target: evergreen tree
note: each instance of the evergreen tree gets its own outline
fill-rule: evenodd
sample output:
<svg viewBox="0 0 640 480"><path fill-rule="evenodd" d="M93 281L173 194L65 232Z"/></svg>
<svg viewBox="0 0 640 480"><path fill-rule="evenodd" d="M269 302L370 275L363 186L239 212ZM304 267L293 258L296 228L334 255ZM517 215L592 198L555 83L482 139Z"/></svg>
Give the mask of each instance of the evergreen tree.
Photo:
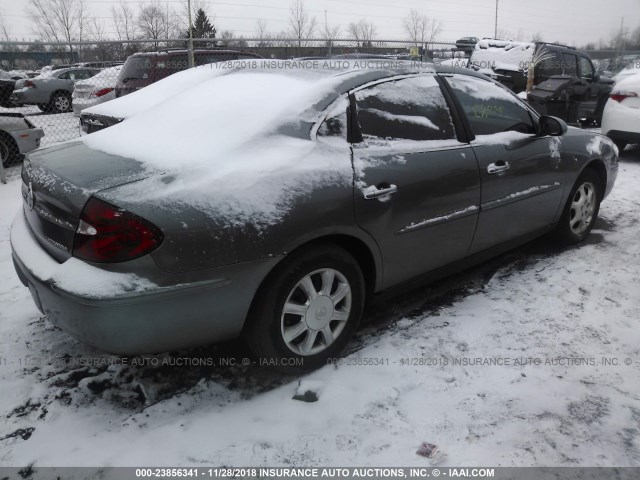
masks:
<svg viewBox="0 0 640 480"><path fill-rule="evenodd" d="M196 14L192 29L192 34L194 39L199 38L215 39L216 37L217 31L214 25L210 21L204 10L201 7ZM193 46L197 47L208 47L215 46L216 42L209 43L198 42ZM185 34L185 38L189 38L189 31L187 30Z"/></svg>

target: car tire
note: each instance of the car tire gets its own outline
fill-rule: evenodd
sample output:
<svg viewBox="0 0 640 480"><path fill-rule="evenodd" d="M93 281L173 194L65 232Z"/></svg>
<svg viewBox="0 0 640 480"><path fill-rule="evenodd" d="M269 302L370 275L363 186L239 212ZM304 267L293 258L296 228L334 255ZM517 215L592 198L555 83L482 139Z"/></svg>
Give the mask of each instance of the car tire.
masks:
<svg viewBox="0 0 640 480"><path fill-rule="evenodd" d="M359 264L345 249L329 244L320 244L296 252L282 262L266 279L253 302L242 337L261 365L266 365L287 373L295 373L319 368L340 354L357 328L363 312L365 300L365 281Z"/></svg>
<svg viewBox="0 0 640 480"><path fill-rule="evenodd" d="M555 229L555 236L563 245L571 245L579 243L586 239L593 227L597 219L604 189L599 175L592 168L587 168L579 177L572 189L559 222Z"/></svg>
<svg viewBox="0 0 640 480"><path fill-rule="evenodd" d="M49 111L56 113L65 113L71 111L72 107L72 99L70 94L65 92L58 92L52 95L49 105Z"/></svg>
<svg viewBox="0 0 640 480"><path fill-rule="evenodd" d="M19 158L19 153L17 145L14 139L5 133L0 131L0 155L2 159L2 164L6 167L10 165L16 158Z"/></svg>
<svg viewBox="0 0 640 480"><path fill-rule="evenodd" d="M43 112L49 112L50 110L50 105L48 104L38 104L37 107Z"/></svg>

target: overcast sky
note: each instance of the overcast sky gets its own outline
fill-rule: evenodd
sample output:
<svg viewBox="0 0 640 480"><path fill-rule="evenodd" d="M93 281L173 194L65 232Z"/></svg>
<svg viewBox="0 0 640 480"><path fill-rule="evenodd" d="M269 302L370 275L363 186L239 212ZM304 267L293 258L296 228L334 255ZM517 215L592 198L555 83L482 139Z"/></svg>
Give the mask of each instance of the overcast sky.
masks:
<svg viewBox="0 0 640 480"><path fill-rule="evenodd" d="M513 0L499 0L498 29L510 32L514 38L519 35L523 40L529 40L536 32L540 32L544 40L580 45L604 39L608 40L614 32L619 30L622 17L628 30L632 31L640 25L640 0L537 0L533 1ZM363 18L376 25L379 38L404 40L407 36L401 22L412 8L440 20L443 26L438 40L453 41L462 36L493 37L494 31L496 0L338 0L304 0L306 9L324 26L325 12L330 26L339 26L343 32L342 37L347 38L346 26ZM214 20L218 30L233 30L237 36L254 36L256 31L256 19L261 18L267 21L267 31L274 33L287 29L290 0L224 0L220 1L204 1L208 13ZM10 34L21 39L34 39L32 27L25 11L27 0L0 0L0 11L4 15ZM106 32L114 32L110 15L110 7L121 0L87 0L91 16L97 17L105 22ZM162 2L177 10L185 0L170 0ZM124 0L132 4L140 4L141 0Z"/></svg>

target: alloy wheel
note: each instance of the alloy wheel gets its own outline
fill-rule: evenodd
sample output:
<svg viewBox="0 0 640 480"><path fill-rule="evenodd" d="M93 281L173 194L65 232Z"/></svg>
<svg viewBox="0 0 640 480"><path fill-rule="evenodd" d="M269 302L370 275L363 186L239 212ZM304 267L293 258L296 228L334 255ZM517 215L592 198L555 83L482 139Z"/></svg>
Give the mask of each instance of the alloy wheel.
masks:
<svg viewBox="0 0 640 480"><path fill-rule="evenodd" d="M323 351L336 341L344 329L350 316L352 306L353 296L348 280L341 272L331 268L323 268L309 273L299 280L290 292L284 304L281 316L281 332L284 343L293 353L303 356L315 355Z"/></svg>
<svg viewBox="0 0 640 480"><path fill-rule="evenodd" d="M595 185L590 182L586 182L579 186L574 195L571 206L569 223L572 233L580 237L584 232L588 230L593 220L596 204L596 196Z"/></svg>

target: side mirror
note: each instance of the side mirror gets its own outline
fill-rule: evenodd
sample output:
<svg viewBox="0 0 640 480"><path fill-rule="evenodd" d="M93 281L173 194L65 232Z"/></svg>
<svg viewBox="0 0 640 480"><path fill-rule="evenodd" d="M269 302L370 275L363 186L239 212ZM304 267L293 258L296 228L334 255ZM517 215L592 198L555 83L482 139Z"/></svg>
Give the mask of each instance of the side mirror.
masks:
<svg viewBox="0 0 640 480"><path fill-rule="evenodd" d="M539 120L540 132L542 136L561 136L565 134L568 130L567 124L562 120L558 118L550 116L541 116Z"/></svg>
<svg viewBox="0 0 640 480"><path fill-rule="evenodd" d="M599 82L600 80L600 75L598 73L594 73L592 77L593 82Z"/></svg>

